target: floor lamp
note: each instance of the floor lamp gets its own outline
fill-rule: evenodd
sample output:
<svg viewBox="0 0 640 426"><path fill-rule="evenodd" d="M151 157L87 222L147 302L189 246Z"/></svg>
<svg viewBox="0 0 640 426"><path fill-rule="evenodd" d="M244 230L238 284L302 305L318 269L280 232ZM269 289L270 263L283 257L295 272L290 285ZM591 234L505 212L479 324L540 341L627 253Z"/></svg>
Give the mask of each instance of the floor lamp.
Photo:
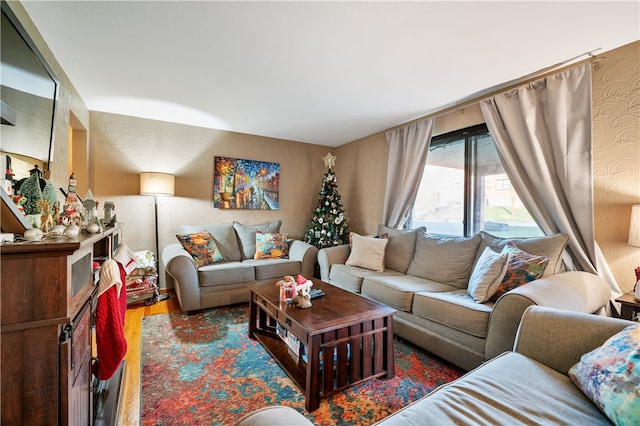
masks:
<svg viewBox="0 0 640 426"><path fill-rule="evenodd" d="M158 196L173 196L175 187L175 176L167 173L153 172L140 172L140 195L154 195L155 241L155 256L156 270L158 274L158 284L155 291L155 301L169 299L169 294L160 295L159 290L160 279L159 256L158 214Z"/></svg>

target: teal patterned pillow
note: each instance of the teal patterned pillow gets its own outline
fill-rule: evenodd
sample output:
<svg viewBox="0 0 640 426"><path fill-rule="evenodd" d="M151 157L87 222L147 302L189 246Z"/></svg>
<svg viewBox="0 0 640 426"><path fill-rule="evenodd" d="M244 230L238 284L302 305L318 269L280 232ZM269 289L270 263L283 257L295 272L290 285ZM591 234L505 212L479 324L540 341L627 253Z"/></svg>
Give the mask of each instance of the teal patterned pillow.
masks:
<svg viewBox="0 0 640 426"><path fill-rule="evenodd" d="M509 256L507 267L507 271L500 285L491 300L496 300L502 295L513 289L523 285L531 281L538 279L543 273L549 262L548 258L541 256L535 256L520 249L512 242L508 242L502 249L501 254L507 253Z"/></svg>
<svg viewBox="0 0 640 426"><path fill-rule="evenodd" d="M264 233L260 231L256 231L256 250L254 255L254 259L281 258L288 258L289 247L286 234L272 233Z"/></svg>
<svg viewBox="0 0 640 426"><path fill-rule="evenodd" d="M199 267L222 261L223 257L220 252L211 234L204 230L200 232L189 234L180 234L176 236L185 250L193 257L197 267Z"/></svg>
<svg viewBox="0 0 640 426"><path fill-rule="evenodd" d="M579 389L616 425L637 425L640 417L640 324L635 324L626 328L606 341L602 346L582 356L579 362L569 369L569 375Z"/></svg>

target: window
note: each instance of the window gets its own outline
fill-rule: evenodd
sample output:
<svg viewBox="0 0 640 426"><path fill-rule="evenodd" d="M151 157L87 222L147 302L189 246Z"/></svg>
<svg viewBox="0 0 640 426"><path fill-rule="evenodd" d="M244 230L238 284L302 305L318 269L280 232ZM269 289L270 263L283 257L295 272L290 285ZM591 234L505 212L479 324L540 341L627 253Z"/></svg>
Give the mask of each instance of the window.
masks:
<svg viewBox="0 0 640 426"><path fill-rule="evenodd" d="M496 236L509 237L539 236L544 235L520 200L502 166L492 138L485 124L483 124L432 138L425 168L410 222L410 227L425 226L429 233L445 235L468 236L484 230Z"/></svg>

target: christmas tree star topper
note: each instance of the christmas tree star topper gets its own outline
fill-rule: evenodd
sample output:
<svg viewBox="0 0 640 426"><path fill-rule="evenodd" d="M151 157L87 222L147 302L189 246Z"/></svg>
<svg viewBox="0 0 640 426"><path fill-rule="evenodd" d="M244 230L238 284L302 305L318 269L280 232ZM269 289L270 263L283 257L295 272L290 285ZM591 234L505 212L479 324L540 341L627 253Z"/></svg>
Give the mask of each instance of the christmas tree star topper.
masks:
<svg viewBox="0 0 640 426"><path fill-rule="evenodd" d="M332 167L335 165L336 156L333 156L330 152L323 158L324 164L325 162L325 167L331 168Z"/></svg>

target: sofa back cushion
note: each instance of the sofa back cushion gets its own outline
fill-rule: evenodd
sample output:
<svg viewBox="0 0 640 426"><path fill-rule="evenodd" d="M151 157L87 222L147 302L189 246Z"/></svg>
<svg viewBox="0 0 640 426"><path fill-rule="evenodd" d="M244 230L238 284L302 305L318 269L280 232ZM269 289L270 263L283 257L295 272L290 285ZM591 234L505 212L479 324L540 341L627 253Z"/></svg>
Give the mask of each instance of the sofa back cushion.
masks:
<svg viewBox="0 0 640 426"><path fill-rule="evenodd" d="M512 242L520 249L532 255L545 257L549 260L542 276L550 276L562 271L562 254L569 240L569 235L562 233L550 236L523 238L507 238L497 237L483 231L479 233L482 238L478 252L478 257L483 252L485 247L490 247L497 252L501 252L504 247L508 242Z"/></svg>
<svg viewBox="0 0 640 426"><path fill-rule="evenodd" d="M421 227L410 230L399 230L387 227L381 224L378 228L378 235L387 235L388 242L385 253L385 268L400 272L404 274L407 272L415 253L416 240L418 233L422 233L426 232L426 227Z"/></svg>
<svg viewBox="0 0 640 426"><path fill-rule="evenodd" d="M179 225L179 234L190 234L200 232L204 229L210 233L213 237L217 247L225 260L230 261L241 261L241 253L237 238L232 224L217 224L215 225Z"/></svg>
<svg viewBox="0 0 640 426"><path fill-rule="evenodd" d="M256 232L260 231L263 233L280 233L281 219L270 223L254 225L244 225L238 222L233 221L233 227L237 234L241 252L242 260L249 259L253 259L256 251Z"/></svg>
<svg viewBox="0 0 640 426"><path fill-rule="evenodd" d="M450 285L460 288L466 289L475 260L481 237L477 234L472 237L438 237L424 233L418 233L414 257L408 269L407 274Z"/></svg>

